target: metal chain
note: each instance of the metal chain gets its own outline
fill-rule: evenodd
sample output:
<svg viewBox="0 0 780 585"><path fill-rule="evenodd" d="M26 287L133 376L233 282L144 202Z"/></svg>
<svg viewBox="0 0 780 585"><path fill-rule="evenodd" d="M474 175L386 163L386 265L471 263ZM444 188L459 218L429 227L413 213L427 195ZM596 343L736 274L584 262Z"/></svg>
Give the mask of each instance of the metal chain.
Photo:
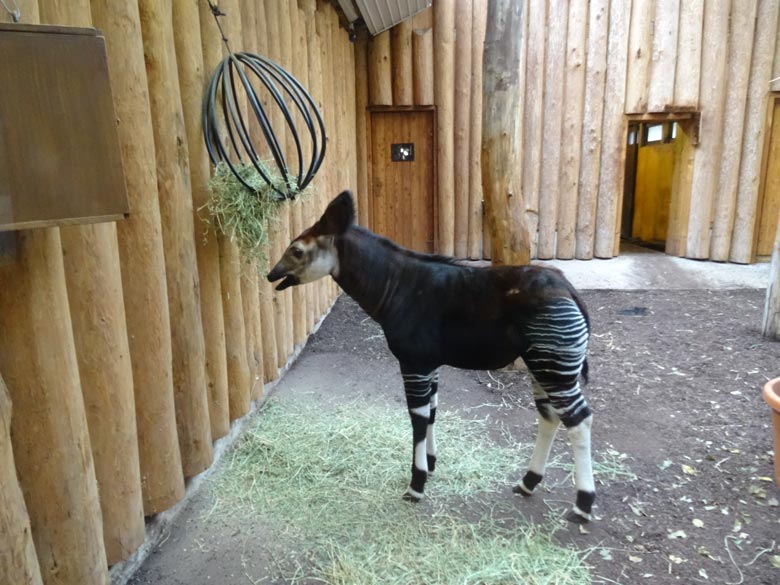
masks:
<svg viewBox="0 0 780 585"><path fill-rule="evenodd" d="M6 0L0 0L0 3L5 10L12 16L14 23L19 23L21 18L21 12L19 8L16 4L14 0L11 0L13 4L14 8L13 10L9 8L5 1Z"/></svg>

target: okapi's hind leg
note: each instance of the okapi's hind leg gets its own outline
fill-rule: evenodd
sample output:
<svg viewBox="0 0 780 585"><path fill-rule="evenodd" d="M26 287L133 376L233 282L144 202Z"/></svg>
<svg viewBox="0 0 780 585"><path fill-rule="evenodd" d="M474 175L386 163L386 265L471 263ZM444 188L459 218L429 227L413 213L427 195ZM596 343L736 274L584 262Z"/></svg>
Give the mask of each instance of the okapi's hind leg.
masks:
<svg viewBox="0 0 780 585"><path fill-rule="evenodd" d="M551 406L547 395L538 383L533 382L533 395L537 410L537 437L529 468L519 484L513 488L513 492L525 496L530 496L543 478L556 434L560 424L560 419Z"/></svg>
<svg viewBox="0 0 780 585"><path fill-rule="evenodd" d="M409 501L417 502L424 496L424 489L429 470L429 461L435 465L435 443L432 426L435 413L435 402L432 406L433 382L436 372L414 373L407 371L402 367L402 372L408 408L412 424L413 438L413 455L411 480L403 498ZM434 449L433 459L429 454L429 440Z"/></svg>

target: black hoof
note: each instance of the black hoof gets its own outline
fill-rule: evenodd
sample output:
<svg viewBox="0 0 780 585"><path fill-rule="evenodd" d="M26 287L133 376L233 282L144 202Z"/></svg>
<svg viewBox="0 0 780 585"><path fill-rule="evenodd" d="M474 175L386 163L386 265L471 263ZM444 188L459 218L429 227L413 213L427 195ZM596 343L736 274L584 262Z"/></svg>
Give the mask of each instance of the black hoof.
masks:
<svg viewBox="0 0 780 585"><path fill-rule="evenodd" d="M437 458L435 455L427 455L428 474L431 474L435 470Z"/></svg>
<svg viewBox="0 0 780 585"><path fill-rule="evenodd" d="M565 517L567 521L571 522L575 524L587 524L592 521L592 517L590 514L586 514L577 510L573 509L568 511Z"/></svg>
<svg viewBox="0 0 780 585"><path fill-rule="evenodd" d="M421 498L412 494L408 492L405 492L402 497L403 500L406 501L413 503L417 503L421 501Z"/></svg>
<svg viewBox="0 0 780 585"><path fill-rule="evenodd" d="M532 492L528 490L524 486L523 484L518 484L512 488L513 493L516 494L521 495L524 497L530 497L532 494Z"/></svg>

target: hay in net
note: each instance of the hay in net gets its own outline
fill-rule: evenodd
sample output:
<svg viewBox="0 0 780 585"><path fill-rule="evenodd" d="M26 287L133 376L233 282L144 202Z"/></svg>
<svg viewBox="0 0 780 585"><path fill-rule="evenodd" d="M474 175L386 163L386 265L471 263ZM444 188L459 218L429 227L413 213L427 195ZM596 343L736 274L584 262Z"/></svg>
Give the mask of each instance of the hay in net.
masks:
<svg viewBox="0 0 780 585"><path fill-rule="evenodd" d="M552 537L559 524L532 525L523 520L516 506L508 504L485 510L478 495L506 487L510 478L518 477L530 454L530 446L493 442L488 431L495 428L495 421L468 419L445 410L436 421L443 458L429 484L425 501L415 506L402 501L400 497L408 482L410 439L408 416L404 410L395 411L362 403L345 405L333 410L272 400L265 407L254 428L247 430L212 481L211 493L215 500L212 514L260 519L286 549L282 577L291 581L314 579L337 585L406 585L411 583L464 584L541 583L586 585L592 581L585 560L588 552L556 544Z"/></svg>
<svg viewBox="0 0 780 585"><path fill-rule="evenodd" d="M263 163L259 163L272 181L271 186L264 180L252 164L244 164L237 167L238 173L244 181L253 187L252 192L235 176L226 163L220 161L208 184L209 198L206 206L215 228L236 243L243 259L251 263L259 262L264 264L268 261L267 253L271 223L278 221L280 208L286 200L281 198L275 188L284 192L298 190L293 175L287 176L287 182L270 166ZM312 187L307 187L296 197L305 197L311 193Z"/></svg>

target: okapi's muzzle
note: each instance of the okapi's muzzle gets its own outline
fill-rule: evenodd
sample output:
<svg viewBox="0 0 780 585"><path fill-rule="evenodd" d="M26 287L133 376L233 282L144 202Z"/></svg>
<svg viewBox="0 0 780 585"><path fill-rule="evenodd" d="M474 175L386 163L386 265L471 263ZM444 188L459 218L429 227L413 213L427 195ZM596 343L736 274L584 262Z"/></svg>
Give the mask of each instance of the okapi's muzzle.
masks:
<svg viewBox="0 0 780 585"><path fill-rule="evenodd" d="M296 276L292 274L289 274L287 269L280 261L271 271L267 276L268 282L273 282L284 279L276 288L278 292L295 285L300 284L300 279Z"/></svg>

